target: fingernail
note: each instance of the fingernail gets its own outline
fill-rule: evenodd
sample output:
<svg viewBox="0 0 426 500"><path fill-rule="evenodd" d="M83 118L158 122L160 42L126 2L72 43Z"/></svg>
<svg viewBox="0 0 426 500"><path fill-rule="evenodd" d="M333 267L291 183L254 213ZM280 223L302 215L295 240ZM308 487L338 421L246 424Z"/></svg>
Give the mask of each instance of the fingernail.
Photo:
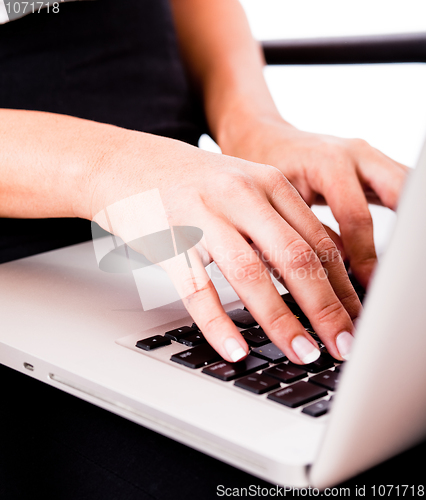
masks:
<svg viewBox="0 0 426 500"><path fill-rule="evenodd" d="M240 344L236 339L232 338L228 338L224 343L224 346L226 351L233 362L236 362L246 357L247 356L247 352L242 348Z"/></svg>
<svg viewBox="0 0 426 500"><path fill-rule="evenodd" d="M307 339L303 335L298 335L292 340L291 344L294 351L300 359L304 364L308 364L313 362L318 359L320 355L320 351Z"/></svg>
<svg viewBox="0 0 426 500"><path fill-rule="evenodd" d="M345 331L341 333L336 337L336 345L341 356L347 361L350 357L350 353L354 337L348 332Z"/></svg>

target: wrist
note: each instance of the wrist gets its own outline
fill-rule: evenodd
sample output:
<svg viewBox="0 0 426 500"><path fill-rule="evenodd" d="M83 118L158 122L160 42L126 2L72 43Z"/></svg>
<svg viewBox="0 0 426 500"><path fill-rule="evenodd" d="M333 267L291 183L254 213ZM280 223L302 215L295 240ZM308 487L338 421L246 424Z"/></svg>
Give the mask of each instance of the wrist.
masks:
<svg viewBox="0 0 426 500"><path fill-rule="evenodd" d="M123 171L129 163L129 155L134 149L134 136L135 132L113 126L100 124L99 129L93 132L93 148L86 153L82 168L75 177L77 195L74 199L73 204L74 216L90 220L105 207L115 202L119 197L119 191L123 188L122 184L126 178Z"/></svg>
<svg viewBox="0 0 426 500"><path fill-rule="evenodd" d="M288 129L289 132L295 128L292 125L283 119L276 108L270 109L256 109L253 107L241 106L230 110L221 120L217 132L216 139L223 153L232 156L240 157L252 161L260 161L264 156L264 150L267 146L263 132L264 130L268 130L272 127L279 127L283 130Z"/></svg>

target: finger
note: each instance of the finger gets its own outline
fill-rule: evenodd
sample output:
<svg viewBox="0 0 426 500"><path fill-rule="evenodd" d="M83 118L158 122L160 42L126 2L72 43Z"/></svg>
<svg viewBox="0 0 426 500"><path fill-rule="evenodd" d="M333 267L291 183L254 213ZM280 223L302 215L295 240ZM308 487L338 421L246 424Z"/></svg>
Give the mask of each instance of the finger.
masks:
<svg viewBox="0 0 426 500"><path fill-rule="evenodd" d="M343 261L345 262L347 259L346 252L345 254L344 246L339 234L338 234L328 226L324 224L323 225L323 226L328 235L332 240L340 254Z"/></svg>
<svg viewBox="0 0 426 500"><path fill-rule="evenodd" d="M286 287L291 293L300 307L310 320L314 328L326 346L329 352L337 359L346 359L347 351L342 352L337 345L339 336L344 332L348 335L352 334L354 328L350 316L334 291L329 281L318 257L313 250L303 238L279 216L279 215L269 204L269 208L263 208L263 214L258 210L248 211L242 211L239 221L245 231L249 231L249 235L257 248L261 249L263 256L277 272L281 273ZM274 333L271 340L279 345L280 337ZM352 287L348 285L350 295L355 294ZM348 278L340 259L339 264ZM305 219L307 226L310 222Z"/></svg>
<svg viewBox="0 0 426 500"><path fill-rule="evenodd" d="M209 252L224 275L230 283L244 304L269 337L286 355L293 362L299 364L312 362L319 357L320 352L316 343L295 317L279 295L264 264L247 242L235 228L224 222L215 221L211 223L206 231Z"/></svg>
<svg viewBox="0 0 426 500"><path fill-rule="evenodd" d="M248 352L247 344L232 321L225 312L220 302L217 292L206 271L200 255L196 248L188 250L188 261L183 254L160 264L168 274L176 288L187 310L210 344L225 360L232 362L240 361L247 356Z"/></svg>
<svg viewBox="0 0 426 500"><path fill-rule="evenodd" d="M371 277L377 261L374 243L373 222L364 193L356 174L351 168L346 171L341 171L331 183L328 179L324 184L324 195L340 227L341 238L353 272L358 281L366 288Z"/></svg>
<svg viewBox="0 0 426 500"><path fill-rule="evenodd" d="M361 309L361 303L350 281L341 255L335 243L333 238L343 247L340 237L332 231L333 237L330 237L324 227L306 204L302 202L297 192L283 176L280 180L278 176L273 182L274 189L270 199L271 203L275 209L308 244L314 250L326 272L335 293L352 319L359 316Z"/></svg>
<svg viewBox="0 0 426 500"><path fill-rule="evenodd" d="M407 175L410 170L409 168L391 159L377 149L373 148L361 140L361 145L358 149L358 170L361 181L371 188L372 191L377 194L383 205L394 210L397 208L398 203Z"/></svg>

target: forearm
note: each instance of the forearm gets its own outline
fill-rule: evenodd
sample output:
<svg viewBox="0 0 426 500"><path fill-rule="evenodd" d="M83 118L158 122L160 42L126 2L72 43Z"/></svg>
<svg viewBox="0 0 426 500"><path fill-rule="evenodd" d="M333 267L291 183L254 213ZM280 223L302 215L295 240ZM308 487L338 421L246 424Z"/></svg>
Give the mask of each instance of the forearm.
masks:
<svg viewBox="0 0 426 500"><path fill-rule="evenodd" d="M210 129L216 141L226 151L229 141L234 140L234 136L243 133L244 128L249 126L251 118L262 116L273 119L281 119L270 94L263 75L264 58L258 43L253 38L244 11L238 0L216 0L210 3L203 0L171 0L182 54L193 80L202 93L206 114Z"/></svg>
<svg viewBox="0 0 426 500"><path fill-rule="evenodd" d="M78 217L90 218L89 188L92 176L102 160L102 153L112 148L113 139L118 140L117 133L119 128L67 116L41 112L1 109L0 114L0 216L17 218Z"/></svg>

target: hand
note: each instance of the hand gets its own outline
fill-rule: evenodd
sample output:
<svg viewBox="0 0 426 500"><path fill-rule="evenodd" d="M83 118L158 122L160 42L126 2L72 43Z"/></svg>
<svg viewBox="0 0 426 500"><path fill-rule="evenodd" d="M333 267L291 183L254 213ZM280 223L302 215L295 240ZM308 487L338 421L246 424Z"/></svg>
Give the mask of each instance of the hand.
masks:
<svg viewBox="0 0 426 500"><path fill-rule="evenodd" d="M246 125L237 134L231 135L222 134L221 146L224 153L260 163L266 163L279 169L296 188L307 204L326 202L330 207L339 225L344 249L354 275L363 286L367 286L377 261L373 238L373 225L368 206L368 201L381 204L394 210L397 206L400 193L408 171L407 167L392 160L362 140L356 139L345 139L300 131L278 117L264 119L242 120Z"/></svg>
<svg viewBox="0 0 426 500"><path fill-rule="evenodd" d="M360 303L349 281L340 255L324 228L281 172L277 169L226 156L209 153L176 141L137 132L121 131L122 137L106 137L85 190L89 214L105 229L112 230L128 242L147 232L153 218L162 219L141 194L158 188L169 226L195 226L201 228L204 235L200 243L189 251L191 270L186 264L179 269L169 265L167 269L179 292L187 309L210 343L228 361L241 360L248 352L247 344L222 308L216 291L207 276L204 266L209 261L214 260L246 306L273 342L295 363L311 362L320 354L316 344L286 306L274 286L266 269L266 264L284 278L286 286L295 298L331 354L341 360L348 355L354 327L352 321L360 312ZM103 214L109 211L109 221ZM110 148L105 153L105 143Z"/></svg>

